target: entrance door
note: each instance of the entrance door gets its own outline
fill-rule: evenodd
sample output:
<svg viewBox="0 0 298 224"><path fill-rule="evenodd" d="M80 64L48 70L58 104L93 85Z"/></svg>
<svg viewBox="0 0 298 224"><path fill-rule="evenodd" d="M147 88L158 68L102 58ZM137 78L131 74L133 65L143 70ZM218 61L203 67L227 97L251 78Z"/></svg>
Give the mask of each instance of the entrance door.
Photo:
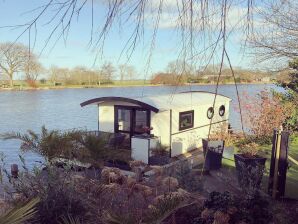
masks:
<svg viewBox="0 0 298 224"><path fill-rule="evenodd" d="M150 130L147 128L150 127L150 111L148 110L143 109L129 106L115 106L115 132L128 133L130 137L136 134L141 134L145 132L150 133ZM146 132L146 128L148 129Z"/></svg>
<svg viewBox="0 0 298 224"><path fill-rule="evenodd" d="M115 106L115 131L116 133L120 132L125 133L131 133L132 125L132 109L124 107L119 106Z"/></svg>
<svg viewBox="0 0 298 224"><path fill-rule="evenodd" d="M133 125L133 134L141 134L146 133L150 134L150 129L149 131L150 123L150 111L142 109L135 109L133 115L134 120Z"/></svg>

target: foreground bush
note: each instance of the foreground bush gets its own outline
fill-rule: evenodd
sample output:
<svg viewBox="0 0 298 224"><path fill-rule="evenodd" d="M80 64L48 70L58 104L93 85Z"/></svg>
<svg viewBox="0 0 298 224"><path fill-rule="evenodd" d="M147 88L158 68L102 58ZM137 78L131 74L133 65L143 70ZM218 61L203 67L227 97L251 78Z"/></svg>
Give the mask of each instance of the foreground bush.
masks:
<svg viewBox="0 0 298 224"><path fill-rule="evenodd" d="M109 148L107 136L97 136L85 131L81 130L60 131L58 130L49 130L43 126L40 133L33 132L32 130L28 130L26 134L18 133L7 133L1 136L3 140L13 139L17 139L21 141L20 150L24 152L33 152L42 156L46 161L46 163L52 163L58 158L73 160L77 160L84 163L89 163L97 167L102 167L105 161L112 160L119 160L128 162L130 158L127 153L127 150L120 150L122 149L112 150L110 146Z"/></svg>
<svg viewBox="0 0 298 224"><path fill-rule="evenodd" d="M233 196L228 192L221 193L217 192L212 192L207 200L206 200L202 209L203 210L200 217L196 218L192 224L210 224L214 223L227 224L241 223L254 224L266 224L271 222L273 216L269 205L269 201L263 197L259 195L249 200L242 197L237 197Z"/></svg>
<svg viewBox="0 0 298 224"><path fill-rule="evenodd" d="M272 135L274 128L278 128L284 125L287 119L290 117L295 106L292 102L285 103L281 98L276 95L263 91L255 97L253 97L243 94L241 98L244 127L246 129L254 136L257 142L263 144L263 143L270 144L272 139Z"/></svg>
<svg viewBox="0 0 298 224"><path fill-rule="evenodd" d="M64 216L69 215L84 220L87 211L84 202L78 193L75 188L75 183L71 179L71 173L67 171L54 167L47 167L46 171L35 169L33 173L32 173L27 170L21 173L19 178L16 180L12 180L12 184L16 193L11 194L15 204L16 203L33 198L39 198L39 201L36 205L36 214L33 219L33 222L53 224L58 223Z"/></svg>

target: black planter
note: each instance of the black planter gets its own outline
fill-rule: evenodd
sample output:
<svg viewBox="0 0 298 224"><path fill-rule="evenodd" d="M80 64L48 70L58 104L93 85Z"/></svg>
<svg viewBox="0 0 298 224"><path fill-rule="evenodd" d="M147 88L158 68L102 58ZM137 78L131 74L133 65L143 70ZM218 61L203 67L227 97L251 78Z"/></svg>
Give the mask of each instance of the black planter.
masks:
<svg viewBox="0 0 298 224"><path fill-rule="evenodd" d="M262 179L266 160L267 159L259 156L250 158L251 157L246 157L241 154L234 154L235 163L238 180L240 187L245 188L251 188L251 190L259 190Z"/></svg>
<svg viewBox="0 0 298 224"><path fill-rule="evenodd" d="M215 141L204 139L202 139L203 146L203 150L205 158L204 169L207 170L216 170L221 168L222 166L222 156L224 148L224 141Z"/></svg>

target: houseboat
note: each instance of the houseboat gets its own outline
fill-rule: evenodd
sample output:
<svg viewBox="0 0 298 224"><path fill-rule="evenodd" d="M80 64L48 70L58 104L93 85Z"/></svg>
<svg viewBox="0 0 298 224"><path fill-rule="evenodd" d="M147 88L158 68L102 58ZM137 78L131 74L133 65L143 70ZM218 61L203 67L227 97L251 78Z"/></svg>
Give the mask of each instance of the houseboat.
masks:
<svg viewBox="0 0 298 224"><path fill-rule="evenodd" d="M160 95L131 98L116 96L102 97L91 99L81 103L82 107L93 104L98 106L98 132L119 133L129 141L129 145L132 151L132 158L147 163L151 154L150 149L154 148L159 144L167 147L170 157L178 156L189 151L202 146L202 139L207 138L210 126L210 124L213 130L224 124L228 124L229 114L229 108L231 99L222 95L216 95L216 99L214 93L198 91L192 91L173 94Z"/></svg>

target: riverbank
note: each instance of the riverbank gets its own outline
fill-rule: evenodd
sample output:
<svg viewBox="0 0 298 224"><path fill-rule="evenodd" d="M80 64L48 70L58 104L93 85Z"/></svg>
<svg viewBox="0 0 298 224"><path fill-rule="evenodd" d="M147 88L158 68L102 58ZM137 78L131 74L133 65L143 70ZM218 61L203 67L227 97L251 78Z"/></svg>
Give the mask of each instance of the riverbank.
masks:
<svg viewBox="0 0 298 224"><path fill-rule="evenodd" d="M45 90L55 90L72 89L101 88L106 88L137 87L159 87L161 86L170 87L174 85L159 84L141 83L124 84L118 83L117 84L97 85L61 85L57 86L49 85L42 85L35 87L24 86L20 85L13 87L9 87L1 88L0 86L0 91L26 91ZM216 83L184 83L186 84L176 85L179 86L209 86L216 85ZM270 82L255 82L253 83L236 83L239 85L259 85L274 84L276 83ZM225 85L235 85L235 83L220 83L219 85L221 86Z"/></svg>

